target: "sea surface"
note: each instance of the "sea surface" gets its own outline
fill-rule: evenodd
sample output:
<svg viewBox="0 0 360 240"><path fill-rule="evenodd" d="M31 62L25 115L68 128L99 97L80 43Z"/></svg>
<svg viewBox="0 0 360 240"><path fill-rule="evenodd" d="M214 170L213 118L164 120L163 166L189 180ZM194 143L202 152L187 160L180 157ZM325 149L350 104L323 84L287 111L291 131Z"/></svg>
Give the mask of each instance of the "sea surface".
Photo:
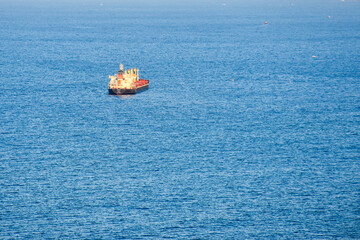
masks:
<svg viewBox="0 0 360 240"><path fill-rule="evenodd" d="M105 2L52 3L48 1L26 1L0 2L0 239L311 239L360 239L360 1L283 1L253 2L219 1L191 3L133 3ZM131 96L112 96L107 93L108 75L117 73L120 62L127 68L138 67L142 78L150 79L150 90Z"/></svg>

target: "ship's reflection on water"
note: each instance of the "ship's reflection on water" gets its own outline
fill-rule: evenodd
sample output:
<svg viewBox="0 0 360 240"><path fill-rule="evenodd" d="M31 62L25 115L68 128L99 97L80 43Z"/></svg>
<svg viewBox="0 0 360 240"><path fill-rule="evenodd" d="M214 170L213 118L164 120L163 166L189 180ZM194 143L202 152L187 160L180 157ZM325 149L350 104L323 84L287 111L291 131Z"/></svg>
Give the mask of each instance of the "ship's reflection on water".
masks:
<svg viewBox="0 0 360 240"><path fill-rule="evenodd" d="M128 94L126 95L114 95L117 97L121 99L130 99L135 97L135 94Z"/></svg>
<svg viewBox="0 0 360 240"><path fill-rule="evenodd" d="M136 97L136 94L128 94L120 95L110 94L106 93L108 96L119 99L131 99Z"/></svg>

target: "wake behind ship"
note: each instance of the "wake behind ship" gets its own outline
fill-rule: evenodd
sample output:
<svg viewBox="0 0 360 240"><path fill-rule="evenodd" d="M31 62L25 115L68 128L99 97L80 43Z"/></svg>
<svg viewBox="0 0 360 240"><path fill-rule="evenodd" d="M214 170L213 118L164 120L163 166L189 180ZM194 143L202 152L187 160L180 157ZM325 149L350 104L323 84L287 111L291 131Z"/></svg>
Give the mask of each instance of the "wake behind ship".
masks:
<svg viewBox="0 0 360 240"><path fill-rule="evenodd" d="M108 85L108 88L109 94L118 95L135 94L138 92L145 90L149 88L149 80L141 79L139 79L139 70L135 68L126 70L124 72L124 68L122 64L120 64L120 70L119 70L117 75L111 76L110 74L109 78L111 79Z"/></svg>

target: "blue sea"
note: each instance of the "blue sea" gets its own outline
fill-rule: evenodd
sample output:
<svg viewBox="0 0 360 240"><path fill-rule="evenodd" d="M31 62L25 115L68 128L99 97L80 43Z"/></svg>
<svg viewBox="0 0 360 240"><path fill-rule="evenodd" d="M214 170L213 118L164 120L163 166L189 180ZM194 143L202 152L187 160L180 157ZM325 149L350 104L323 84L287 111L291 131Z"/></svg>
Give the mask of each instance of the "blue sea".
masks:
<svg viewBox="0 0 360 240"><path fill-rule="evenodd" d="M0 1L0 239L360 239L360 2L346 0L286 1L190 1L182 2L100 1L54 2L42 0L30 1ZM116 96L107 94L108 76L117 73L120 62L127 68L140 68L141 77L150 80L150 90L131 96Z"/></svg>

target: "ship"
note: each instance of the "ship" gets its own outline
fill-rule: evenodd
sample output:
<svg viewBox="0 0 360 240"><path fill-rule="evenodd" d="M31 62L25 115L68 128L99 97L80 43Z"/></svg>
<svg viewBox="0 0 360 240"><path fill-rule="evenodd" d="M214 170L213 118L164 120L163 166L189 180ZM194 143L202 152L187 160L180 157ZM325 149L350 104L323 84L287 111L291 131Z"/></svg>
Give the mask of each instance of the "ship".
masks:
<svg viewBox="0 0 360 240"><path fill-rule="evenodd" d="M126 70L124 70L124 68L123 64L120 64L120 70L119 70L117 75L109 75L110 81L108 85L108 88L109 94L116 95L120 95L135 94L142 91L147 90L149 87L149 80L143 79L139 79L139 69L134 68Z"/></svg>

